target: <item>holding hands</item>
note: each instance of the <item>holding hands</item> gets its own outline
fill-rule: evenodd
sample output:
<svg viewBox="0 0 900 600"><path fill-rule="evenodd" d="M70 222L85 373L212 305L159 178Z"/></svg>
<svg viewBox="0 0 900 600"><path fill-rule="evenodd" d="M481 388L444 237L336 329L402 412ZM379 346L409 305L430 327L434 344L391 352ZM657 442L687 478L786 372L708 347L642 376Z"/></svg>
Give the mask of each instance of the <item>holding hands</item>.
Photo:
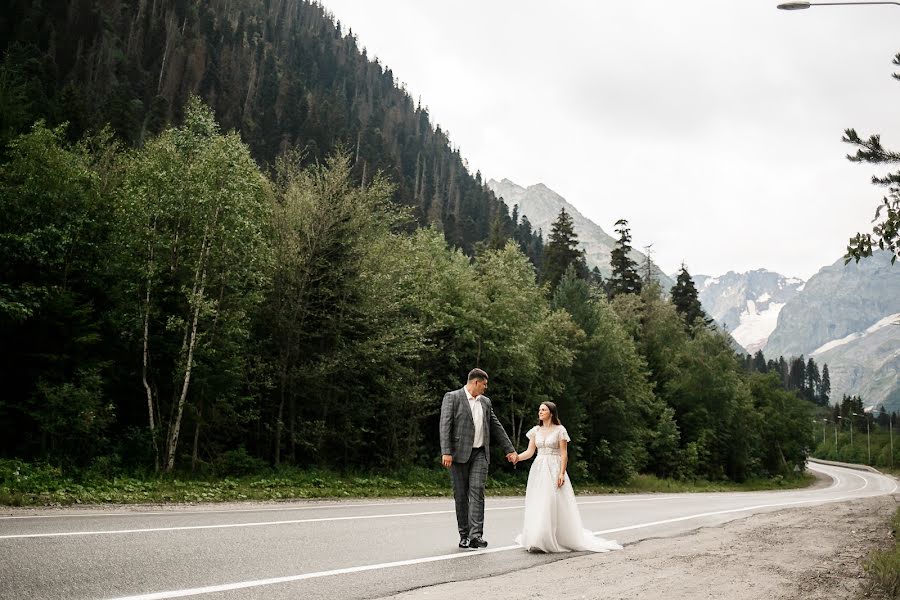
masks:
<svg viewBox="0 0 900 600"><path fill-rule="evenodd" d="M511 452L506 455L507 460L511 463L515 465L518 461L519 459L519 455L515 452Z"/></svg>

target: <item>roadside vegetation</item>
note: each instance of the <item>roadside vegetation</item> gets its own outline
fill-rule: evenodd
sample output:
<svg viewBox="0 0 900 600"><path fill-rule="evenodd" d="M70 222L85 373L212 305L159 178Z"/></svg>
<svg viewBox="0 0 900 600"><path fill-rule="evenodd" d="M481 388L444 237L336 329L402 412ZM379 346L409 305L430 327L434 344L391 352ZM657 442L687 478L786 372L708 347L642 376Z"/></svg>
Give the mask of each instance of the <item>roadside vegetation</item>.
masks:
<svg viewBox="0 0 900 600"><path fill-rule="evenodd" d="M898 508L890 525L893 538L892 546L882 550L875 550L869 557L864 568L870 577L866 591L866 597L895 599L900 597L900 508Z"/></svg>
<svg viewBox="0 0 900 600"><path fill-rule="evenodd" d="M452 495L449 477L445 470L416 468L378 474L366 473L342 473L319 469L307 470L288 467L261 473L201 478L157 477L151 474L141 476L107 475L93 470L76 475L64 475L59 468L45 464L31 464L15 460L0 460L0 504L14 506L54 506L109 503L120 504L195 503L238 501L281 501L303 499L338 499L384 497L443 497ZM711 492L724 491L749 491L805 487L816 479L808 473L797 477L749 480L739 484L725 480L719 481L662 479L651 475L638 475L622 485L574 482L578 494ZM506 466L496 469L488 480L486 493L493 496L524 494L528 468L512 471Z"/></svg>

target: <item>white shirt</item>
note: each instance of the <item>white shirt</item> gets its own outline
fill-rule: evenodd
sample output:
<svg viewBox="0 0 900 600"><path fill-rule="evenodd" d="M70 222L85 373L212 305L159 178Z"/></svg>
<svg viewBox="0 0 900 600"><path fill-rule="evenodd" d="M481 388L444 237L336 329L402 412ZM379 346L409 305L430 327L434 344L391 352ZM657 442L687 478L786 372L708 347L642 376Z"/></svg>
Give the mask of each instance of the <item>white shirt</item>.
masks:
<svg viewBox="0 0 900 600"><path fill-rule="evenodd" d="M464 388L471 412L474 424L474 431L473 448L484 447L484 436L483 429L484 417L482 405L476 398L472 396L467 387Z"/></svg>

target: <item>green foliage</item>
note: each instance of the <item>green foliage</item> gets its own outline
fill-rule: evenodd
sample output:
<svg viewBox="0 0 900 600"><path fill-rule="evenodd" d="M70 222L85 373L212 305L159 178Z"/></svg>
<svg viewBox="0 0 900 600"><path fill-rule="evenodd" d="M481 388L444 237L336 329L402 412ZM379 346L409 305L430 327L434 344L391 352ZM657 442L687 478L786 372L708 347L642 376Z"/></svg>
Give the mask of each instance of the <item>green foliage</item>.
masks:
<svg viewBox="0 0 900 600"><path fill-rule="evenodd" d="M588 272L584 250L579 247L578 237L574 230L574 223L571 217L563 207L560 211L556 220L552 225L548 243L544 246L544 253L542 275L542 280L549 284L551 288L555 288L564 274L570 267L574 269L576 276L582 279L588 279Z"/></svg>
<svg viewBox="0 0 900 600"><path fill-rule="evenodd" d="M897 509L890 525L893 542L892 547L874 551L868 558L864 566L866 572L870 579L867 583L868 595L875 597L882 596L886 598L900 598L900 509Z"/></svg>
<svg viewBox="0 0 900 600"><path fill-rule="evenodd" d="M683 263L681 269L677 277L676 282L671 291L671 298L677 312L682 316L689 331L695 325L708 325L712 320L708 318L702 308L696 288L692 279L685 265Z"/></svg>
<svg viewBox="0 0 900 600"><path fill-rule="evenodd" d="M73 138L108 125L121 141L140 146L186 115L190 93L198 94L216 113L224 131L237 131L259 163L271 167L281 153L294 148L301 150L305 167L320 163L343 148L352 149L352 181L366 186L379 171L396 183L391 198L399 205L412 207L418 225L437 225L449 242L471 256L496 223L495 249L503 238L514 237L536 265L540 262L541 241L537 233L513 222L505 205L472 173L446 132L432 123L427 107L417 105L388 69L369 58L354 35L341 27L321 3L304 0L277 7L258 1L231 3L218 1L201 4L169 2L136 18L132 5L113 2L95 13L80 5L54 11L45 4L21 5L4 17L4 61L0 68L0 145L41 118L53 125L69 122Z"/></svg>
<svg viewBox="0 0 900 600"><path fill-rule="evenodd" d="M876 210L873 222L877 222L873 227L872 233L858 233L850 239L845 257L845 263L851 260L857 261L872 255L874 248L892 253L891 261L893 265L900 253L900 172L894 172L882 177L872 176L872 184L887 187L888 193ZM880 135L872 135L867 139L862 139L853 128L845 130L842 141L858 147L856 154L846 156L850 161L893 165L900 163L900 153L885 149L881 144ZM893 65L900 66L900 53L893 58ZM900 79L896 73L894 79Z"/></svg>
<svg viewBox="0 0 900 600"><path fill-rule="evenodd" d="M251 500L258 501L361 497L432 497L453 495L446 469L407 468L400 470L337 471L326 469L299 469L291 467L262 471L241 476L224 476L220 473L204 478L171 478L111 476L103 479L86 472L78 476L64 476L55 467L0 459L0 505L37 506L104 503L123 504L177 502L201 503ZM662 480L650 475L639 475L626 484L602 484L579 478L574 481L576 493L624 493L745 491L805 487L815 480L810 476L749 481L742 484L723 482ZM518 472L493 472L486 485L486 495L523 495L525 490L525 472L521 468Z"/></svg>
<svg viewBox="0 0 900 600"><path fill-rule="evenodd" d="M30 132L13 140L8 147L7 160L0 168L0 299L0 375L5 387L0 404L0 434L7 447L28 456L58 457L65 462L82 464L102 448L102 433L114 413L103 388L110 362L104 342L105 316L102 309L108 305L107 253L109 249L110 207L87 147L68 145L62 128L50 129L39 121ZM40 435L27 435L36 428Z"/></svg>
<svg viewBox="0 0 900 600"><path fill-rule="evenodd" d="M215 461L215 472L219 475L227 477L232 476L244 476L256 474L262 472L267 467L267 463L263 460L257 457L250 455L245 448L241 447L236 449L226 451Z"/></svg>
<svg viewBox="0 0 900 600"><path fill-rule="evenodd" d="M151 427L156 438L165 430L165 469L173 469L187 399L192 383L201 396L195 405L201 410L204 391L217 401L232 400L239 384L245 359L242 342L248 335L248 315L261 300L271 261L269 234L271 203L269 185L236 133L221 135L211 111L194 98L188 107L183 127L167 130L140 149L122 156L122 182L116 196L117 243L123 252L120 267L123 275L125 308L122 319L133 335L136 361L144 364L141 380L147 393L148 413L171 416Z"/></svg>
<svg viewBox="0 0 900 600"><path fill-rule="evenodd" d="M800 405L743 370L724 338L700 326L687 329L678 309L652 282L643 286L629 257L631 235L622 219L609 291L588 275L569 216L562 212L547 248L528 222L492 196L420 105L416 108L387 71L367 59L316 3L299 2L282 12L279 27L259 3L234 8L174 6L182 37L164 40L173 53L210 52L180 79L170 63L136 68L144 47L158 47L163 28L122 33L132 20L109 17L99 38L91 23L59 37L61 23L37 6L28 14L44 18L43 34L22 32L22 44L9 47L0 71L1 136L9 141L0 157L0 339L0 377L7 386L0 400L0 453L54 466L16 466L28 476L0 490L1 501L24 502L211 500L449 492L445 472L435 476L438 400L476 365L490 372L493 408L520 447L540 402L554 400L573 437L570 465L573 477L626 489L629 481L646 484L644 473L687 480L740 481L784 473L809 444ZM524 475L500 463L491 490L521 490ZM52 65L62 55L73 73L61 90ZM804 363L802 386L825 388L810 366ZM107 121L111 128L74 144L67 140ZM791 371L783 360L769 368L786 385ZM184 94L196 88L214 104L214 110ZM159 481L127 476L164 470L169 474ZM288 40L289 23L304 22L302 32ZM39 35L57 36L47 51ZM90 60L92 80L79 79ZM111 132L135 147L113 144ZM189 471L200 480L172 479Z"/></svg>
<svg viewBox="0 0 900 600"><path fill-rule="evenodd" d="M621 219L616 222L616 230L619 235L614 248L611 252L611 264L612 273L608 282L610 298L623 294L635 294L640 293L642 285L641 279L637 270L637 265L629 256L632 250L630 230L626 219Z"/></svg>
<svg viewBox="0 0 900 600"><path fill-rule="evenodd" d="M795 466L803 468L809 450L815 443L814 432L804 426L812 420L812 404L799 398L794 394L782 389L776 375L753 374L750 378L750 388L754 405L754 413L758 420L761 448L762 465L769 473L787 475L792 472Z"/></svg>

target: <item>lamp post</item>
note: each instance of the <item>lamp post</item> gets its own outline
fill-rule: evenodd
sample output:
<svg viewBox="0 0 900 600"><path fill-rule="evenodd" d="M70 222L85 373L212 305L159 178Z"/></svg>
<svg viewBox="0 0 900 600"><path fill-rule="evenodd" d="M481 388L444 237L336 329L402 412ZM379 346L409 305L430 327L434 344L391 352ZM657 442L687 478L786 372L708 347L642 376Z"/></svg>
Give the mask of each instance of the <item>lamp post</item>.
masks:
<svg viewBox="0 0 900 600"><path fill-rule="evenodd" d="M813 6L825 6L846 5L850 6L855 5L896 5L900 6L900 2L878 1L869 2L864 1L862 2L789 2L777 5L777 8L781 10L798 10L807 9Z"/></svg>
<svg viewBox="0 0 900 600"><path fill-rule="evenodd" d="M837 420L839 420L843 423L843 418L841 415L837 415ZM837 455L837 442L838 444L837 429L836 431L836 457ZM836 424L837 424L837 422L836 420Z"/></svg>
<svg viewBox="0 0 900 600"><path fill-rule="evenodd" d="M867 429L867 448L868 460L867 464L871 464L870 436L869 423L868 417L865 413L861 415L857 413L852 413L853 416L862 416L866 419ZM852 424L851 427L852 430Z"/></svg>
<svg viewBox="0 0 900 600"><path fill-rule="evenodd" d="M890 467L893 469L894 464L893 459L893 440L892 429L893 413L888 413L889 419L889 429L890 451L889 459L890 463ZM883 401L880 406L880 413L879 417L885 413ZM873 410L874 413L874 407Z"/></svg>
<svg viewBox="0 0 900 600"><path fill-rule="evenodd" d="M826 429L827 419L823 418L824 419L821 419L823 423L823 448L824 448L826 441Z"/></svg>
<svg viewBox="0 0 900 600"><path fill-rule="evenodd" d="M853 440L853 436L854 422L853 417L856 413L851 412L849 420L850 438L851 457L854 450Z"/></svg>

